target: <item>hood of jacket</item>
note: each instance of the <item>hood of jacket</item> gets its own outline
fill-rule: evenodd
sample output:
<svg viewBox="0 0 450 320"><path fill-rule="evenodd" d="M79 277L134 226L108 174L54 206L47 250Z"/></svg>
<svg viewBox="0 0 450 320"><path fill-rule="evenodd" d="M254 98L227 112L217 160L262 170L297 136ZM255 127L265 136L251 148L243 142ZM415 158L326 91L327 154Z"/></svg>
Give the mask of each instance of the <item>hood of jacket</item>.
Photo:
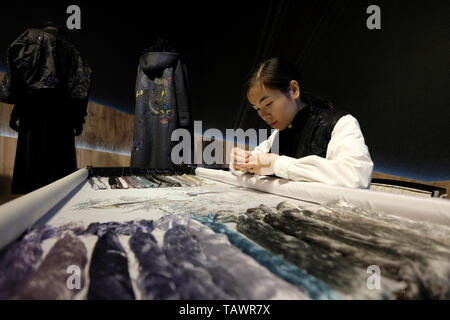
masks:
<svg viewBox="0 0 450 320"><path fill-rule="evenodd" d="M140 67L147 76L151 78L162 74L163 71L167 68L174 65L179 57L179 53L167 52L148 52L141 55L139 63Z"/></svg>

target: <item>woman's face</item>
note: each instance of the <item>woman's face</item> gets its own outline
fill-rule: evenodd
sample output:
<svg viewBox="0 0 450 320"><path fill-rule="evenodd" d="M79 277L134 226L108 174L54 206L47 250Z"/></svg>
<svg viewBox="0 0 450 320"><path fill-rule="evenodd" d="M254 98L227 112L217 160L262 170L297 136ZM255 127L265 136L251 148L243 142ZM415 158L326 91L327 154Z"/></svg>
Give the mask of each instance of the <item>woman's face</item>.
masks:
<svg viewBox="0 0 450 320"><path fill-rule="evenodd" d="M294 118L298 109L297 108L296 99L299 96L298 85L293 90L291 82L291 89L289 93L285 94L278 90L269 89L262 85L255 85L250 88L247 94L247 97L253 108L257 111L259 116L268 124L273 128L281 131L287 128Z"/></svg>

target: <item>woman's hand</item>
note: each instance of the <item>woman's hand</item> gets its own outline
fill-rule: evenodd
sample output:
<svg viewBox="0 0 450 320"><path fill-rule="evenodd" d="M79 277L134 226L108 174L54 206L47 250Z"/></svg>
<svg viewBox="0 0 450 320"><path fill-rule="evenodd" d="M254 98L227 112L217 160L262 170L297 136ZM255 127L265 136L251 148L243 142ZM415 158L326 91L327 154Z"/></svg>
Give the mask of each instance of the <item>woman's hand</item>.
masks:
<svg viewBox="0 0 450 320"><path fill-rule="evenodd" d="M260 175L270 175L274 174L274 165L275 161L279 158L279 154L265 153L259 153L252 156L250 156L248 162L245 167L248 171Z"/></svg>
<svg viewBox="0 0 450 320"><path fill-rule="evenodd" d="M232 149L231 154L232 152L233 168L236 170L243 171L247 171L246 164L248 163L250 155L250 152L236 147Z"/></svg>

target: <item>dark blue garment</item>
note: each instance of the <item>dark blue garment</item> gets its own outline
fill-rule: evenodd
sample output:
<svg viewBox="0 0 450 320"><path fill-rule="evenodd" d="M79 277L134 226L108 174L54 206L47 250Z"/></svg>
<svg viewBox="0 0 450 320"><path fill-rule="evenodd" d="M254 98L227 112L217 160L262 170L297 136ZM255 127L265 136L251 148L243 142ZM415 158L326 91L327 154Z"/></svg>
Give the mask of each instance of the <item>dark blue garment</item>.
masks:
<svg viewBox="0 0 450 320"><path fill-rule="evenodd" d="M212 262L200 247L199 241L196 236L188 231L185 225L176 225L167 231L164 238L164 250L169 261L174 265L180 266L187 261L196 267L203 268L209 273L214 284L230 297L237 299L249 299L249 295L241 287L242 280L236 278L227 270Z"/></svg>
<svg viewBox="0 0 450 320"><path fill-rule="evenodd" d="M133 145L131 153L131 166L145 168L172 168L171 151L175 143L171 141L172 132L178 128L189 128L191 124L189 88L188 88L186 67L179 54L171 52L146 52L140 58L136 83L136 101L134 123Z"/></svg>
<svg viewBox="0 0 450 320"><path fill-rule="evenodd" d="M264 300L279 299L298 300L311 299L308 295L302 292L297 288L276 276L230 243L226 236L216 233L206 226L199 222L189 218L171 215L172 225L177 224L184 225L190 233L195 235L199 242L200 249L204 252L208 259L219 271L225 269L227 274L233 277L224 289L232 295L236 292L240 293L234 296L238 297L242 296L249 300ZM164 220L161 220L156 224L164 229L168 223Z"/></svg>
<svg viewBox="0 0 450 320"><path fill-rule="evenodd" d="M340 299L339 295L327 285L319 280L309 275L295 266L273 255L241 236L224 225L216 222L211 214L204 216L191 216L195 219L208 226L217 233L221 233L226 235L231 243L253 258L268 269L274 274L294 285L303 291L306 291L312 299Z"/></svg>
<svg viewBox="0 0 450 320"><path fill-rule="evenodd" d="M8 299L11 298L19 286L28 279L28 278L35 269L36 265L42 257L43 251L41 246L41 242L54 236L57 230L55 228L48 226L42 226L30 230L23 238L7 247L0 255L0 300Z"/></svg>
<svg viewBox="0 0 450 320"><path fill-rule="evenodd" d="M146 300L158 300L181 299L180 295L177 291L176 285L172 279L174 273L174 269L171 264L167 261L163 251L159 247L156 240L151 233L151 230L139 227L136 227L129 241L131 250L133 251L139 264L139 269L138 286L141 292L141 299Z"/></svg>
<svg viewBox="0 0 450 320"><path fill-rule="evenodd" d="M40 265L38 269L27 281L23 282L23 286L18 290L18 294L14 297L15 299L34 300L71 300L75 295L81 291L84 286L84 269L87 262L86 248L81 240L76 237L73 233L66 233L61 239L57 241ZM74 266L78 267L80 271L79 288L72 282L69 283L75 287L68 288L68 279L72 276L69 266Z"/></svg>
<svg viewBox="0 0 450 320"><path fill-rule="evenodd" d="M97 223L97 222L89 224L88 228L84 232L84 234L90 234L100 236L104 234L108 231L114 232L114 233L122 235L131 235L136 228L140 228L143 232L151 233L154 229L154 224L152 220L140 220L136 221L118 222L113 222Z"/></svg>
<svg viewBox="0 0 450 320"><path fill-rule="evenodd" d="M106 233L107 231L111 231L117 234L126 235L130 235L132 230L133 224L133 220L128 222L121 223L117 222L97 223L93 223L89 224L89 225L85 232L87 234L91 234L99 236L99 237Z"/></svg>
<svg viewBox="0 0 450 320"><path fill-rule="evenodd" d="M188 249L185 242L186 240L185 234L180 234L180 226L176 226L168 230L164 236L164 252L169 262L175 267L174 280L177 286L177 289L183 299L229 299L233 298L222 289L215 284L212 275L204 267L193 264L191 260L197 260L191 257L192 250ZM197 257L197 259L204 259L204 257ZM191 245L193 241L189 241Z"/></svg>
<svg viewBox="0 0 450 320"><path fill-rule="evenodd" d="M106 233L99 237L94 249L92 256L89 273L90 279L90 283L87 298L90 300L134 300L135 296L132 287L128 269L128 262L126 254L116 235L109 229Z"/></svg>
<svg viewBox="0 0 450 320"><path fill-rule="evenodd" d="M185 240L181 235L170 230L165 234L164 241L164 249L160 248L155 238L151 233L153 230L153 221L149 221L141 220L133 225L130 241L130 247L139 262L139 271L138 286L142 295L142 299L229 299L230 297L212 281L211 276L205 268L192 265L190 260L189 253L185 252L180 254L172 250L174 245L176 246Z"/></svg>

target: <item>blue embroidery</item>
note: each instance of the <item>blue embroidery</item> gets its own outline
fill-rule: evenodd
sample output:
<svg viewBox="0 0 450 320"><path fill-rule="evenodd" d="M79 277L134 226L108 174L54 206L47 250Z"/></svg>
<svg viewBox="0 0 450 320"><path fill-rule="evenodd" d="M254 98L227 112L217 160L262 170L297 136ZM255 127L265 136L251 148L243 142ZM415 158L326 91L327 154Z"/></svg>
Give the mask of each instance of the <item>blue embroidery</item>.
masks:
<svg viewBox="0 0 450 320"><path fill-rule="evenodd" d="M341 299L339 295L327 285L321 281L309 275L295 266L273 255L231 230L226 226L220 223L215 222L213 214L207 214L209 215L201 216L191 215L192 218L208 226L217 233L225 234L231 243L248 255L255 259L259 263L268 269L274 274L299 288L303 291L306 290L312 299L327 300L337 300Z"/></svg>
<svg viewBox="0 0 450 320"><path fill-rule="evenodd" d="M143 141L140 140L136 141L137 140L133 141L133 149L137 151L140 151L138 150L142 149L143 145Z"/></svg>
<svg viewBox="0 0 450 320"><path fill-rule="evenodd" d="M59 79L53 74L51 74L47 76L43 83L47 87L53 87L58 85L59 83Z"/></svg>

